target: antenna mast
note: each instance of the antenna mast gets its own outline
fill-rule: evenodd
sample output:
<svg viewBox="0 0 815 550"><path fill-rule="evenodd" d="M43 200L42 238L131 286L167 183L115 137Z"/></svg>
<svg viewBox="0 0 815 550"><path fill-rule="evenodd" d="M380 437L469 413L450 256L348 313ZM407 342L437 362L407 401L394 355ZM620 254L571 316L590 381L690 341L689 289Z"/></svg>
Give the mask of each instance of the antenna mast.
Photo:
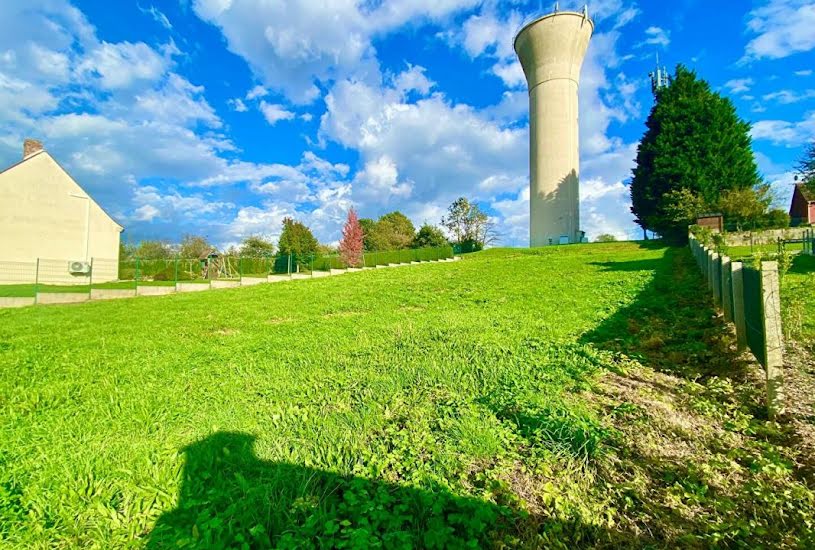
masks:
<svg viewBox="0 0 815 550"><path fill-rule="evenodd" d="M655 98L659 89L669 86L669 78L667 69L659 64L659 56L657 51L656 58L656 70L648 74L651 80L652 92Z"/></svg>

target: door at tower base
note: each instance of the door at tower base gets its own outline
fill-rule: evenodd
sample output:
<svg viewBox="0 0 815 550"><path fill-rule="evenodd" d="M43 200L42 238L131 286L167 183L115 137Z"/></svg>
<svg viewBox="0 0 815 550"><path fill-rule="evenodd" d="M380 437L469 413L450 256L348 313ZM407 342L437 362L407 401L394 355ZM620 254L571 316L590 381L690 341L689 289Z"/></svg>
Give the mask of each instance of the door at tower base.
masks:
<svg viewBox="0 0 815 550"><path fill-rule="evenodd" d="M530 113L530 246L535 247L561 244L565 239L570 243L582 242L583 236L580 230L579 207L578 91L580 70L595 26L585 12L557 12L536 19L525 25L515 37L514 47L522 65L528 86Z"/></svg>

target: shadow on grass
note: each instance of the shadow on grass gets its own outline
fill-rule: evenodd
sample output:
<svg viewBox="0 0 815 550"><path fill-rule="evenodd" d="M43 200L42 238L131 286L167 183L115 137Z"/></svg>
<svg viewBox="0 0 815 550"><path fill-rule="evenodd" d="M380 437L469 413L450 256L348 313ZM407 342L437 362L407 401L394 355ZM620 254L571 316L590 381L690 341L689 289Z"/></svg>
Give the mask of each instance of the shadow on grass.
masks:
<svg viewBox="0 0 815 550"><path fill-rule="evenodd" d="M424 490L353 476L346 476L293 464L260 460L254 452L254 437L244 433L218 432L185 448L185 465L178 507L160 516L146 543L148 549L181 548L437 548L532 547L551 546L554 541L573 541L579 546L593 546L599 540L635 542L636 538L601 532L576 522L560 522L514 509L496 492L496 503L458 496L441 487Z"/></svg>
<svg viewBox="0 0 815 550"><path fill-rule="evenodd" d="M815 273L815 256L811 256L802 254L798 254L793 259L793 261L788 273L807 275L805 274Z"/></svg>
<svg viewBox="0 0 815 550"><path fill-rule="evenodd" d="M653 279L632 304L618 311L592 330L581 337L581 342L591 344L599 348L621 353L637 359L644 365L661 371L694 379L711 376L743 378L746 368L733 346L733 333L713 308L712 299L687 248L667 248L662 259L594 263L608 271L627 272L650 271L654 273Z"/></svg>

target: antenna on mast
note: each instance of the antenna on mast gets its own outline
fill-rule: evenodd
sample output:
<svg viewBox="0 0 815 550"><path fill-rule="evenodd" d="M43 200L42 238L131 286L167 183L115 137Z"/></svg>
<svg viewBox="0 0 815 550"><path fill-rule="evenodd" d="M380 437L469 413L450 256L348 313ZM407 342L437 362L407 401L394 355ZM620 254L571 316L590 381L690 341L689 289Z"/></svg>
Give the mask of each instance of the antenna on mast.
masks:
<svg viewBox="0 0 815 550"><path fill-rule="evenodd" d="M667 69L663 66L660 67L658 51L656 54L656 70L648 74L651 80L652 90L653 95L656 96L659 89L669 86L669 77Z"/></svg>

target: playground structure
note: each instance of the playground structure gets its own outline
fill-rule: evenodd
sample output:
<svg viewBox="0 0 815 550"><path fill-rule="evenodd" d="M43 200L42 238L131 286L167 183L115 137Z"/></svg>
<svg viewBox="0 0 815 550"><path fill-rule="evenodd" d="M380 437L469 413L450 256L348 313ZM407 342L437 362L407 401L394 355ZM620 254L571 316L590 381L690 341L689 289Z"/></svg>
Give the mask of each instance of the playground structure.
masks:
<svg viewBox="0 0 815 550"><path fill-rule="evenodd" d="M201 277L204 279L240 279L240 265L239 267L240 258L220 254L216 249L204 254L200 257Z"/></svg>

